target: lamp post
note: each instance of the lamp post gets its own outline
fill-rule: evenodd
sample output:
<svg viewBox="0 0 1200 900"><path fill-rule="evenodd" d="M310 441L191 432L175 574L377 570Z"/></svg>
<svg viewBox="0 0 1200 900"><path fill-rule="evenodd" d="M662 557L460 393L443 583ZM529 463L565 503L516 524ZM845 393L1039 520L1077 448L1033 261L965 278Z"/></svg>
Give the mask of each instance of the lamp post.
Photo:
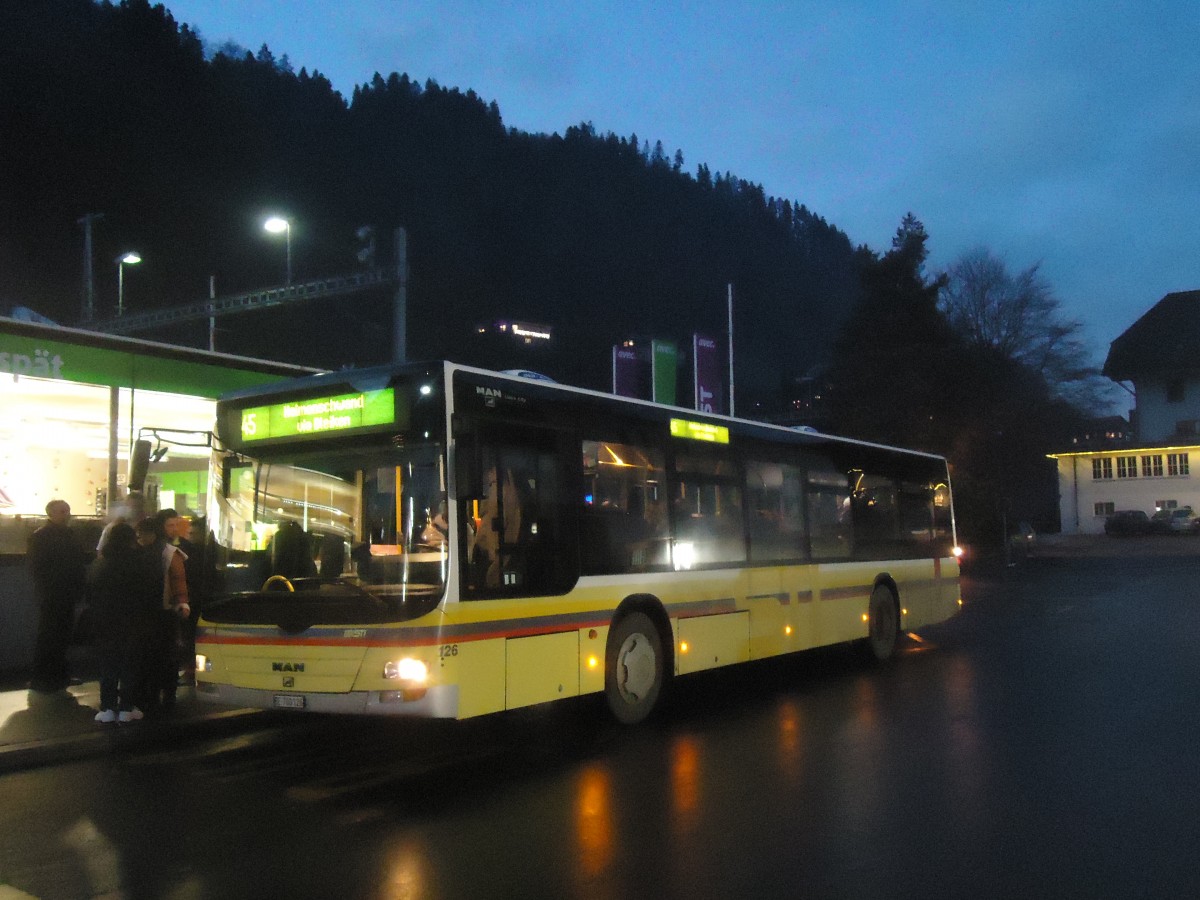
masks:
<svg viewBox="0 0 1200 900"><path fill-rule="evenodd" d="M135 252L127 252L117 256L116 261L118 269L118 293L117 316L123 315L123 269L126 264L132 265L140 263L143 259Z"/></svg>
<svg viewBox="0 0 1200 900"><path fill-rule="evenodd" d="M264 222L264 229L272 234L285 233L286 261L286 270L285 285L290 286L292 282L291 244L290 239L290 219L274 216Z"/></svg>

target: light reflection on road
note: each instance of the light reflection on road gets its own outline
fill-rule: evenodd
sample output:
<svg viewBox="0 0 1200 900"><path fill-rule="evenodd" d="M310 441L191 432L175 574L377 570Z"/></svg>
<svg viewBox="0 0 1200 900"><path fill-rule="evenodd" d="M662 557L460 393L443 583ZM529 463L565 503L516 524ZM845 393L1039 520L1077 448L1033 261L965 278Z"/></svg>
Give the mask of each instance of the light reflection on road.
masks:
<svg viewBox="0 0 1200 900"><path fill-rule="evenodd" d="M578 850L577 859L587 879L593 879L605 872L612 863L614 847L614 832L612 786L611 774L605 765L591 762L582 769L577 780L577 792L575 810L575 827Z"/></svg>

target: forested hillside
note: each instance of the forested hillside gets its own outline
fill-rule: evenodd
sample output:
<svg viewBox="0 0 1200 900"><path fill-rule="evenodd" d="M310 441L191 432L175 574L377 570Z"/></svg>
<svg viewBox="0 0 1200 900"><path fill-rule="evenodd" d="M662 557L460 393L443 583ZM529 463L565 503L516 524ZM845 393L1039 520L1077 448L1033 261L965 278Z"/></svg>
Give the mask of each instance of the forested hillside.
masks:
<svg viewBox="0 0 1200 900"><path fill-rule="evenodd" d="M83 0L29 0L0 8L0 306L28 305L64 324L77 324L81 313L84 213L104 213L94 227L98 314L110 314L116 301L116 254L132 247L145 258L135 272L126 272L126 308L168 307L207 296L210 275L224 294L282 282L282 243L261 230L267 213L289 215L295 280L354 271L357 227L374 225L385 257L388 232L401 225L409 234L409 356L467 358L474 324L509 317L551 325L557 350L546 362L559 378L597 388L608 386L611 344L632 335L688 341L693 330L724 334L726 283L735 289L739 409L776 404L781 382L822 362L857 294L859 256L846 235L798 202L774 198L744 178L685 163L686 149L667 151L650 136L619 137L583 123L548 136L506 129L498 102L398 74L373 76L344 99L324 77L268 50L206 54L200 36L176 22L165 8L134 0L115 6ZM218 349L327 366L381 362L389 357L390 297L383 295L224 319ZM202 343L199 331L145 336Z"/></svg>

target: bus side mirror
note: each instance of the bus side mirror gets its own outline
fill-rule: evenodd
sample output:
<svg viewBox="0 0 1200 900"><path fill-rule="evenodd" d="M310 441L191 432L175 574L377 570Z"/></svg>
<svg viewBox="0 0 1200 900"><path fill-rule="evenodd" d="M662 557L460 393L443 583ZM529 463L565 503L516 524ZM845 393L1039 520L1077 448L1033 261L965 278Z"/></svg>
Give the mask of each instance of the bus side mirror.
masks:
<svg viewBox="0 0 1200 900"><path fill-rule="evenodd" d="M460 499L477 498L484 495L482 472L482 451L478 432L456 416L453 423L454 450L454 467L456 496Z"/></svg>
<svg viewBox="0 0 1200 900"><path fill-rule="evenodd" d="M221 495L223 499L227 499L230 495L231 483L236 460L236 456L232 454L227 454L221 458Z"/></svg>
<svg viewBox="0 0 1200 900"><path fill-rule="evenodd" d="M151 457L151 442L143 439L138 439L134 443L132 452L130 456L127 483L128 491L141 493L143 490Z"/></svg>

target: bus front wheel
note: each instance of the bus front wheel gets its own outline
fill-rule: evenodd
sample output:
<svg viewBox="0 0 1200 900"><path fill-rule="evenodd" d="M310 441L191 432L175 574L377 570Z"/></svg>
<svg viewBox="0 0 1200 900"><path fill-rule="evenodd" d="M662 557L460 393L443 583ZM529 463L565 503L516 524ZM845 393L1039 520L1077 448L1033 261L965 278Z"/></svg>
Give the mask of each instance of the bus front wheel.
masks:
<svg viewBox="0 0 1200 900"><path fill-rule="evenodd" d="M888 588L878 584L871 595L869 607L869 627L867 644L871 657L877 661L882 662L889 660L895 653L899 635L899 616L896 599Z"/></svg>
<svg viewBox="0 0 1200 900"><path fill-rule="evenodd" d="M644 612L632 612L619 620L610 632L606 650L605 693L608 704L615 718L623 724L634 724L642 721L653 711L662 693L665 676L665 656L662 637L654 623Z"/></svg>

